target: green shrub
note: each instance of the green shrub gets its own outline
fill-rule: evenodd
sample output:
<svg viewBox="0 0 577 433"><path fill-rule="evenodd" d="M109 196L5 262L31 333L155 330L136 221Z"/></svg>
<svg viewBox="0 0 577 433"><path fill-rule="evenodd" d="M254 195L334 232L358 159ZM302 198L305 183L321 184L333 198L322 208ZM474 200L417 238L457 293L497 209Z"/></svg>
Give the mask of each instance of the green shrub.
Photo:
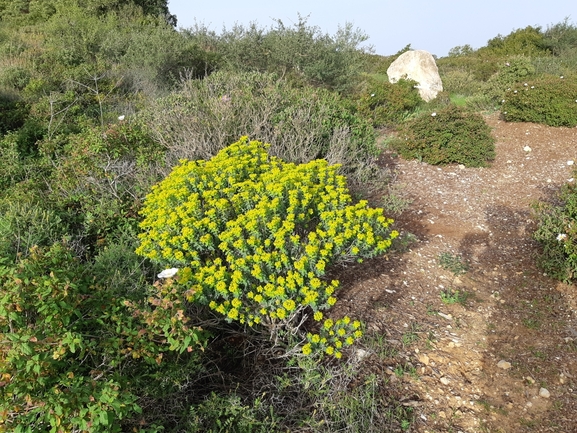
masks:
<svg viewBox="0 0 577 433"><path fill-rule="evenodd" d="M145 126L125 120L108 126L104 131L100 127L87 128L81 133L69 136L61 143L56 140L47 140L42 143L41 150L44 156L51 159L53 169L47 181L51 191L49 197L53 207L67 224L69 233L81 252L96 251L98 246L105 244L108 236L122 230L129 225L135 227L138 210L150 186L161 178L158 166L162 166L164 155L163 151L151 138Z"/></svg>
<svg viewBox="0 0 577 433"><path fill-rule="evenodd" d="M244 135L271 144L270 153L288 162L301 163L323 157L333 164L341 164L343 172L354 182L365 184L374 176L377 168L376 161L375 133L370 123L347 107L346 102L334 93L325 90L308 87L297 88L271 74L251 73L224 73L218 72L201 81L195 80L187 82L183 90L160 100L142 115L143 120L154 132L156 139L169 150L169 154L175 161L181 158L192 159L205 159L213 156L228 145Z"/></svg>
<svg viewBox="0 0 577 433"><path fill-rule="evenodd" d="M10 131L14 131L21 127L25 122L29 112L28 107L20 99L17 94L11 91L5 91L0 88L0 137Z"/></svg>
<svg viewBox="0 0 577 433"><path fill-rule="evenodd" d="M535 69L530 58L522 56L517 56L504 59L498 64L498 71L485 82L480 85L476 93L467 100L467 105L474 109L488 109L492 110L496 109L502 104L503 96L508 89L518 82L525 82L533 76Z"/></svg>
<svg viewBox="0 0 577 433"><path fill-rule="evenodd" d="M565 185L558 197L559 204L537 203L534 208L537 221L537 228L533 236L541 245L543 249L539 262L542 268L552 277L569 283L577 281L577 187L573 181Z"/></svg>
<svg viewBox="0 0 577 433"><path fill-rule="evenodd" d="M170 375L171 385L162 385L171 371L171 366L186 367L184 376L198 364L198 346L202 344L201 332L193 326L187 327L185 319L168 315L166 309L146 303L147 291L141 286L139 293L131 292L130 301L124 298L122 290L101 285L102 275L90 272L99 269L76 260L66 244L58 243L48 248L32 248L28 256L11 265L5 257L0 260L0 337L3 342L0 354L0 381L2 385L0 396L0 431L60 431L113 432L126 431L125 425L139 425L139 431L159 431L148 423L138 424L143 403L148 399L158 398L163 388L173 392L183 384L175 379L176 375ZM189 343L186 347L170 345L171 337Z"/></svg>
<svg viewBox="0 0 577 433"><path fill-rule="evenodd" d="M543 76L514 86L505 94L505 101L501 108L504 119L508 121L517 121L541 123L552 126L564 126L573 127L577 125L577 76L562 77L556 76Z"/></svg>
<svg viewBox="0 0 577 433"><path fill-rule="evenodd" d="M411 120L402 125L397 138L390 144L406 158L411 159L418 159L431 164L442 164L459 163L471 167L480 167L484 166L495 157L494 139L488 126L481 115L472 112L464 108L451 105L436 112L426 114Z"/></svg>
<svg viewBox="0 0 577 433"><path fill-rule="evenodd" d="M534 56L545 55L549 53L545 39L540 27L527 26L525 29L517 29L506 36L499 35L488 41L487 46L483 47L478 50L481 53L488 53L501 57L515 55Z"/></svg>
<svg viewBox="0 0 577 433"><path fill-rule="evenodd" d="M31 247L36 245L47 246L61 239L66 233L66 226L61 220L57 213L35 201L25 201L9 198L0 204L0 256L13 259L20 254L26 255Z"/></svg>
<svg viewBox="0 0 577 433"><path fill-rule="evenodd" d="M0 76L0 84L9 87L19 90L24 89L27 85L31 78L30 70L20 67L15 67L10 67L3 70Z"/></svg>
<svg viewBox="0 0 577 433"><path fill-rule="evenodd" d="M345 317L337 320L325 319L322 311L334 306L338 282L325 280L326 271L334 264L382 254L398 234L388 228L393 221L383 216L381 209L370 209L364 201L353 205L345 184L345 178L336 174L337 168L319 160L300 165L289 164L267 154L265 145L245 137L220 152L209 161L182 161L165 180L156 186L146 200L143 210L141 244L136 252L167 267L175 267L182 298L207 305L227 319L270 333L272 341L280 341L289 352L297 350L303 336L303 314L322 324L318 333L306 333L307 343L301 348L304 354L325 352L340 358L342 350L361 335L360 323Z"/></svg>
<svg viewBox="0 0 577 433"><path fill-rule="evenodd" d="M224 29L222 34L218 35L201 26L187 30L190 39L200 46L209 47L220 56L220 67L226 71L273 73L298 83L322 87L341 92L347 91L356 85L356 80L363 66L364 55L366 50L360 46L367 40L367 36L349 23L339 27L335 35L324 34L319 27L308 25L306 17L299 16L293 26L287 26L280 20L275 20L275 25L268 29L263 28L254 23L246 27L237 24L230 30Z"/></svg>
<svg viewBox="0 0 577 433"><path fill-rule="evenodd" d="M401 79L397 83L393 84L388 81L382 81L369 78L367 85L358 99L357 105L359 113L370 119L375 127L390 126L399 123L404 120L420 106L423 102L415 86L417 83L412 80L407 80Z"/></svg>

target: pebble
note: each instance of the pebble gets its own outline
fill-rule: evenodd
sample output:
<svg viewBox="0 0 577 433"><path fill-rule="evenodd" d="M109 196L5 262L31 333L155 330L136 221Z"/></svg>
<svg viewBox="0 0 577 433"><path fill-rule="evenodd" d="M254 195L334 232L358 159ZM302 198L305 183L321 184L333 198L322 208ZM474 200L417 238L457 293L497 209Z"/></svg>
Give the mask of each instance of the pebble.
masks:
<svg viewBox="0 0 577 433"><path fill-rule="evenodd" d="M532 151L531 147L527 146L526 146L522 149L526 152L530 152Z"/></svg>
<svg viewBox="0 0 577 433"><path fill-rule="evenodd" d="M440 380L443 385L448 385L450 382L448 378L444 377L443 376Z"/></svg>
<svg viewBox="0 0 577 433"><path fill-rule="evenodd" d="M358 349L355 354L354 359L355 357L356 362L360 362L364 359L370 355L370 353L369 352L362 349Z"/></svg>
<svg viewBox="0 0 577 433"><path fill-rule="evenodd" d="M497 367L501 368L502 369L506 370L511 368L511 364L509 362L502 360L498 362Z"/></svg>
<svg viewBox="0 0 577 433"><path fill-rule="evenodd" d="M545 388L540 388L539 392L539 396L543 398L549 398L550 396L550 392Z"/></svg>

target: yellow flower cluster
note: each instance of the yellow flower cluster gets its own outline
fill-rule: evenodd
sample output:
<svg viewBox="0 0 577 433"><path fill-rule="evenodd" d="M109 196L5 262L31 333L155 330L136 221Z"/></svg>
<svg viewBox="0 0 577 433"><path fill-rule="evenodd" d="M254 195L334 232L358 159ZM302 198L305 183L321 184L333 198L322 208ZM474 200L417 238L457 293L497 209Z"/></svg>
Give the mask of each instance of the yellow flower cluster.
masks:
<svg viewBox="0 0 577 433"><path fill-rule="evenodd" d="M360 321L352 321L347 315L341 319L335 321L332 319L326 319L323 323L318 334L307 333L307 338L308 342L302 347L302 354L307 355L314 353L332 355L338 358L342 358L342 349L349 346L362 336L361 325ZM319 316L319 321L323 318Z"/></svg>
<svg viewBox="0 0 577 433"><path fill-rule="evenodd" d="M189 300L204 303L228 319L251 325L281 321L288 326L304 308L312 308L315 320L322 321L322 310L328 309L338 301L334 295L339 282L324 279L326 268L339 261L372 257L386 251L397 233L389 228L392 221L384 216L382 209L370 208L365 200L354 204L346 185L346 179L337 173L338 168L321 159L298 165L286 163L267 154L268 145L243 137L208 161L182 161L167 178L154 187L146 199L142 212L140 244L136 252L161 264L182 269L177 275L178 283L187 290ZM352 344L360 330L346 318L324 327L323 335L303 348L338 355L340 347Z"/></svg>

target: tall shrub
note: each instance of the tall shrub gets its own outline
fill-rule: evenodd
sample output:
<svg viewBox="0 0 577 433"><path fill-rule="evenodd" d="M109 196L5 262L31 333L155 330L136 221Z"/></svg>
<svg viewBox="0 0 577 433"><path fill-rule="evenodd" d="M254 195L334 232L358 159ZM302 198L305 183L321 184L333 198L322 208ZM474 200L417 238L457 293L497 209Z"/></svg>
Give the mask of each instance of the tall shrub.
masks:
<svg viewBox="0 0 577 433"><path fill-rule="evenodd" d="M371 124L361 116L353 112L339 96L326 90L307 87L296 88L286 81L271 74L251 73L230 73L218 72L203 80L190 80L182 90L158 101L143 117L155 134L158 141L168 148L175 161L181 158L193 159L210 158L242 135L246 135L253 139L270 143L270 152L288 162L301 163L323 157L333 164L342 164L342 170L353 182L366 183L376 172L375 134Z"/></svg>

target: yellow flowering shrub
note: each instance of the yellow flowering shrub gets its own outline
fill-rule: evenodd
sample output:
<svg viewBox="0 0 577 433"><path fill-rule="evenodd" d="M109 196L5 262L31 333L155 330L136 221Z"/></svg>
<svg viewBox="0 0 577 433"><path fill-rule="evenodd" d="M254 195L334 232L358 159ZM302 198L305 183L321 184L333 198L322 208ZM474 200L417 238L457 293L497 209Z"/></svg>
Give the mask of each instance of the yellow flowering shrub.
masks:
<svg viewBox="0 0 577 433"><path fill-rule="evenodd" d="M140 242L137 253L163 265L178 268L177 279L188 301L203 303L229 320L252 326L265 326L277 335L285 329L293 335L303 321L303 315L310 311L320 326L319 334L307 334L308 341L302 349L303 354L323 352L340 357L342 347L349 345L361 335L360 323L346 317L338 320L324 319L323 312L336 303L335 293L340 283L325 279L326 269L335 263L373 257L387 251L398 232L390 229L392 220L384 217L382 209L369 208L366 201L353 203L344 177L337 174L338 166L330 166L324 159L298 165L285 162L268 154L266 144L243 137L208 161L182 161L165 180L154 186L143 205Z"/></svg>

